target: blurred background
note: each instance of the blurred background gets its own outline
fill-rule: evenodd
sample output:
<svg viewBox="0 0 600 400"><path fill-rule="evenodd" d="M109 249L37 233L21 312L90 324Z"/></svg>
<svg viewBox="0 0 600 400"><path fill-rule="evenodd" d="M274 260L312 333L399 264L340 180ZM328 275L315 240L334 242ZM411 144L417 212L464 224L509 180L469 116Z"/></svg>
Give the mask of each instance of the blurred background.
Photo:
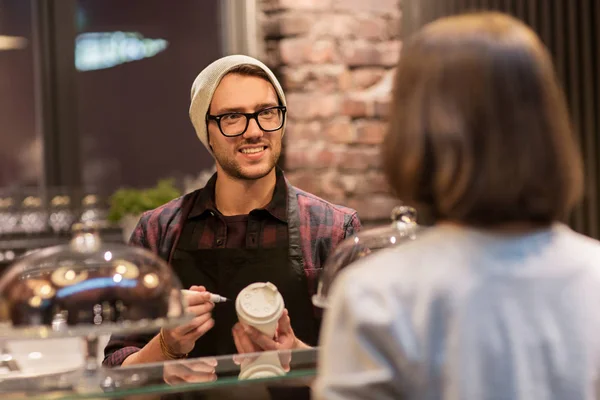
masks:
<svg viewBox="0 0 600 400"><path fill-rule="evenodd" d="M577 230L598 238L600 226L598 211L600 76L600 5L597 0L180 0L0 0L0 236L0 264L41 243L41 238L61 236L73 220L107 218L117 221L177 194L202 186L213 170L213 160L198 141L188 117L190 87L197 73L214 60L226 54L243 53L260 58L278 73L288 98L289 121L281 164L293 184L336 203L356 208L365 226L385 223L397 201L390 194L379 167L378 147L385 133L394 69L404 36L437 17L481 9L505 11L519 17L537 31L551 50L568 99L585 158L587 186L586 198L569 223ZM139 197L148 198L147 188L154 188L155 200L140 205ZM121 208L111 215L111 207Z"/></svg>

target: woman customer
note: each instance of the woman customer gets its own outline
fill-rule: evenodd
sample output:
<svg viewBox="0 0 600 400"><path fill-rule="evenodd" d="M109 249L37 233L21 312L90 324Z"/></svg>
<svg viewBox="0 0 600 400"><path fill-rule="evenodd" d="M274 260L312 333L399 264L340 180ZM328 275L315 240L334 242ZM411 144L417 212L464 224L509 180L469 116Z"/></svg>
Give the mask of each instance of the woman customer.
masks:
<svg viewBox="0 0 600 400"><path fill-rule="evenodd" d="M564 95L559 87L550 56L534 32L514 18L495 12L449 17L431 23L406 42L397 68L389 132L383 146L384 173L400 200L429 211L437 223L415 241L373 255L348 268L334 284L330 306L324 321L318 379L314 389L315 397L331 399L551 399L597 399L596 384L600 363L600 243L576 233L562 223L581 197L583 183L582 162L568 116Z"/></svg>

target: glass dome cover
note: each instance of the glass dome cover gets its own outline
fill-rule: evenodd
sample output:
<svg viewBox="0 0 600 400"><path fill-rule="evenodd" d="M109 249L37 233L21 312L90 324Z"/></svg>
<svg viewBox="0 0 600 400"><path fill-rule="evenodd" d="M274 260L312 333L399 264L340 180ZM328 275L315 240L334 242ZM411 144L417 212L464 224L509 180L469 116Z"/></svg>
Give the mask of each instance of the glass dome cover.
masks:
<svg viewBox="0 0 600 400"><path fill-rule="evenodd" d="M333 282L340 271L356 261L385 248L390 248L415 239L421 230L425 229L417 224L417 213L414 208L407 206L396 206L392 211L391 215L392 223L389 225L361 231L340 243L328 258L321 273L318 285L317 292L312 299L314 305L321 308L328 308L328 295Z"/></svg>
<svg viewBox="0 0 600 400"><path fill-rule="evenodd" d="M170 267L159 257L147 250L122 244L104 243L95 231L96 226L78 224L74 229L75 233L69 244L51 247L33 252L13 264L0 279L0 336L4 339L43 338L125 333L157 330L161 327L179 325L191 319L185 313L185 305L179 280L174 276Z"/></svg>

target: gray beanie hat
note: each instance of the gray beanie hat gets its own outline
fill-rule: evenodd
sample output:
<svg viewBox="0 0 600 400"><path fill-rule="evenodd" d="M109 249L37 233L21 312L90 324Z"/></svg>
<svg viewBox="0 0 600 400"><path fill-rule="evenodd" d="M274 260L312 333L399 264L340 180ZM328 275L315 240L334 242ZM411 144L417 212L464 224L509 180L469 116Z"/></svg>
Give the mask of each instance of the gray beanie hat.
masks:
<svg viewBox="0 0 600 400"><path fill-rule="evenodd" d="M248 56L242 55L231 55L218 59L205 68L196 78L192 86L191 93L191 103L189 111L189 115L198 137L211 154L212 154L209 144L206 120L206 116L212 100L214 92L222 79L230 70L237 66L244 64L249 64L257 66L264 70L268 76L277 93L281 105L286 106L286 99L282 88L279 82L271 70L264 64L258 60ZM282 135L285 130L285 123L282 129Z"/></svg>

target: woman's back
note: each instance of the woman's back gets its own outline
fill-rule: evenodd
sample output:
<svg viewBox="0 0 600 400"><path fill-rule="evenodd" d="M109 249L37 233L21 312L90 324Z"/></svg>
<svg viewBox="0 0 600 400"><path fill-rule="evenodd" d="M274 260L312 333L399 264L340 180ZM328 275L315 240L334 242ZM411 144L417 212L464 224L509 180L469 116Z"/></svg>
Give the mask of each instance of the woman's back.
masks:
<svg viewBox="0 0 600 400"><path fill-rule="evenodd" d="M587 399L595 397L600 310L600 244L554 222L566 220L582 196L584 179L582 158L550 55L540 39L525 23L507 15L492 12L447 17L430 23L405 40L396 70L388 132L382 145L383 169L392 192L404 203L430 214L436 226L415 241L369 257L340 277L331 289L332 304L325 314L317 397L336 398L396 398L403 393L417 399Z"/></svg>
<svg viewBox="0 0 600 400"><path fill-rule="evenodd" d="M343 303L344 309L335 320L326 320L323 336L336 339L321 344L328 349L321 363L320 385L330 391L319 393L327 398L395 398L401 394L420 399L596 399L594 384L599 364L598 351L600 311L600 243L577 234L565 226L557 224L551 228L526 235L502 235L449 225L434 227L417 241L368 258L342 276L339 283L345 290L335 292L332 308ZM328 358L335 353L336 360Z"/></svg>

